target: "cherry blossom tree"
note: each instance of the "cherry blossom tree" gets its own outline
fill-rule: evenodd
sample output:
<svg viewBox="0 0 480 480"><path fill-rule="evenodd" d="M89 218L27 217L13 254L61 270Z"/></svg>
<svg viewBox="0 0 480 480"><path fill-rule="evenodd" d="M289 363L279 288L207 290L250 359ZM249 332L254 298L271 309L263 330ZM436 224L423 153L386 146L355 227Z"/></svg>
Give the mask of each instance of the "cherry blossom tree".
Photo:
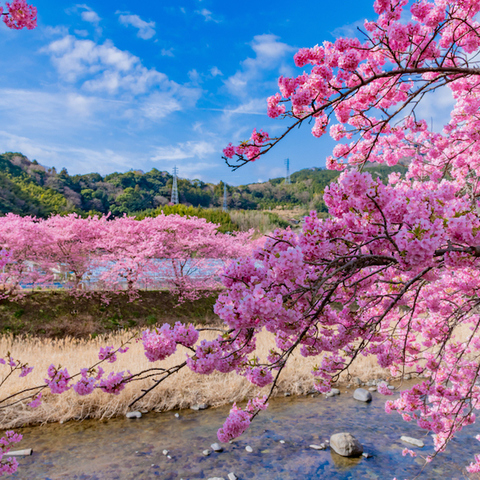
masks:
<svg viewBox="0 0 480 480"><path fill-rule="evenodd" d="M385 407L400 412L407 421L415 420L421 427L435 433L435 449L442 452L455 433L475 421L475 410L479 408L480 392L477 380L480 371L479 294L480 219L478 207L480 163L478 152L480 91L478 0L430 1L422 0L409 4L406 0L375 0L374 7L379 19L365 22L358 38L344 38L301 50L294 56L297 66L310 68L294 78L279 78L280 92L268 98L268 116L290 119L290 125L278 138L254 129L250 139L236 146L230 144L224 151L226 162L234 169L253 161L275 147L292 129L306 122L312 123L312 134L318 138L328 133L338 142L326 167L343 171L338 181L324 191L331 218L322 221L312 212L300 234L278 231L252 259L230 268L226 274L226 289L215 309L233 330L232 338L248 330L252 342L260 328L265 328L277 336L277 351L254 369L273 384L293 351L321 358L313 373L319 391L328 391L332 382L360 355L376 355L379 364L399 378L405 373L420 374L424 379ZM429 131L427 122L418 115L418 107L427 95L444 93L449 90L454 102L450 120L440 132ZM401 161L409 166L405 179L392 173L386 186L361 171L368 161L393 166ZM226 440L238 432L228 422L221 433ZM470 472L480 472L480 455L468 468ZM219 347L216 361L232 361ZM246 414L235 409L230 415L239 422Z"/></svg>

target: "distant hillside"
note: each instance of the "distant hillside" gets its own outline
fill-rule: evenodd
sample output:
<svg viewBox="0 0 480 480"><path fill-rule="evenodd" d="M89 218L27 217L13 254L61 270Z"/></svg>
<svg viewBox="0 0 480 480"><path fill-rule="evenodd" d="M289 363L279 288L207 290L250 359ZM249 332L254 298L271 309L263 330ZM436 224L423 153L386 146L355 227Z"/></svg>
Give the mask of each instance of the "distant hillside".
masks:
<svg viewBox="0 0 480 480"><path fill-rule="evenodd" d="M122 173L115 172L104 177L97 173L70 176L65 168L58 173L55 168L45 167L19 153L8 152L0 156L0 214L13 213L43 217L57 213L102 214L110 212L114 217L125 214L146 216L157 215L169 202L173 179L170 173L153 169L145 173L139 170ZM327 210L322 198L325 187L338 176L338 172L317 168L299 170L291 175L291 184L286 185L283 178L275 178L266 182L237 186L227 186L227 201L229 210L272 210L280 208L291 209L300 206L305 212L313 208L326 214ZM197 179L191 180L178 178L179 199L183 207L176 207L171 211L189 215L194 211L196 215L211 219L218 215L202 210L220 208L223 203L224 183L215 184L206 183ZM384 181L391 171L405 172L406 168L400 165L395 167L378 166L367 169L379 175ZM221 220L227 230L236 228L236 224L230 218ZM269 221L275 222L275 214L270 214ZM184 207L197 207L187 212Z"/></svg>

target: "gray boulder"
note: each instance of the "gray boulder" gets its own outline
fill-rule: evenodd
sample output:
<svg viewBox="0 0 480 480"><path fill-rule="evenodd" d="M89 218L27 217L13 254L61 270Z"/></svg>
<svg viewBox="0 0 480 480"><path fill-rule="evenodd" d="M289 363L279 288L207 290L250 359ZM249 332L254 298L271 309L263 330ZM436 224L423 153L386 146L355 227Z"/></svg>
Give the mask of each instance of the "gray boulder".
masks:
<svg viewBox="0 0 480 480"><path fill-rule="evenodd" d="M359 401L368 402L372 401L372 396L370 392L367 390L362 388L358 388L354 391L353 398Z"/></svg>
<svg viewBox="0 0 480 480"><path fill-rule="evenodd" d="M358 457L362 455L363 451L363 447L360 443L354 436L347 432L334 434L330 438L330 447L339 455L346 457Z"/></svg>

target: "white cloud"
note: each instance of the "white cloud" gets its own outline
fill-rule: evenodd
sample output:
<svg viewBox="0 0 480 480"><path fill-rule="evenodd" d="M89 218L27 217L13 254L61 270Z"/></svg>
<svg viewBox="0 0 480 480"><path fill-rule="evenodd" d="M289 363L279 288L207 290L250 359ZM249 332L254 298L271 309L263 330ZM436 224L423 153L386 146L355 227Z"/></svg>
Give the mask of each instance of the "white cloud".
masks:
<svg viewBox="0 0 480 480"><path fill-rule="evenodd" d="M67 82L74 83L78 81L83 81L83 88L92 92L106 92L112 94L122 91L129 92L135 95L144 94L157 87L165 89L177 89L178 85L170 81L167 76L153 68L149 69L143 66L139 58L126 51L121 50L114 46L108 39L104 44L100 45L90 40L81 40L69 35L48 45L43 51L50 54L53 63L61 75Z"/></svg>
<svg viewBox="0 0 480 480"><path fill-rule="evenodd" d="M163 92L155 92L144 101L140 107L143 116L151 120L158 120L167 116L176 111L182 110L182 106L180 102L170 94Z"/></svg>
<svg viewBox="0 0 480 480"><path fill-rule="evenodd" d="M202 140L200 141L189 141L177 144L176 146L157 147L154 156L150 159L153 161L176 161L191 158L204 158L219 151L218 148L210 142Z"/></svg>
<svg viewBox="0 0 480 480"><path fill-rule="evenodd" d="M259 80L261 72L266 70L269 71L276 67L282 67L282 62L287 54L293 51L294 48L284 43L279 41L279 37L272 34L256 35L250 45L256 54L255 58L248 58L242 62L242 70L237 71L235 74L226 79L225 84L230 93L239 96L244 96L248 94L247 87L250 87L253 81Z"/></svg>
<svg viewBox="0 0 480 480"><path fill-rule="evenodd" d="M193 69L188 72L188 76L190 80L193 84L197 84L199 83L201 79L200 75L196 69Z"/></svg>
<svg viewBox="0 0 480 480"><path fill-rule="evenodd" d="M125 12L123 13L118 11L115 13L119 14L119 22L123 25L128 26L132 26L138 29L137 36L140 38L147 40L153 37L156 33L155 28L155 22L153 21L147 22L143 20L137 15L130 14Z"/></svg>
<svg viewBox="0 0 480 480"><path fill-rule="evenodd" d="M81 30L75 29L74 32L77 36L82 37L87 37L88 35L88 31L83 29Z"/></svg>
<svg viewBox="0 0 480 480"><path fill-rule="evenodd" d="M214 77L223 75L223 74L218 67L215 66L210 69L211 76L212 75Z"/></svg>
<svg viewBox="0 0 480 480"><path fill-rule="evenodd" d="M81 18L85 21L89 23L91 23L95 25L98 25L101 19L98 14L85 4L77 4L75 8L83 10L81 13Z"/></svg>

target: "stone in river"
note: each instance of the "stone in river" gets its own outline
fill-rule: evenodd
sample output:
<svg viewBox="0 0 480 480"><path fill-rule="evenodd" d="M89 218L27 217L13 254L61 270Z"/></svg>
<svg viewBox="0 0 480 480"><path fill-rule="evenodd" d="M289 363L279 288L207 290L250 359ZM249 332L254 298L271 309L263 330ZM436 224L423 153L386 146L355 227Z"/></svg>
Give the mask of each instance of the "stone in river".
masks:
<svg viewBox="0 0 480 480"><path fill-rule="evenodd" d="M250 453L254 452L253 451L253 448L250 446L248 444L245 448L246 451Z"/></svg>
<svg viewBox="0 0 480 480"><path fill-rule="evenodd" d="M325 450L326 448L325 444L321 443L323 444L318 445L314 444L309 445L309 447L315 450Z"/></svg>
<svg viewBox="0 0 480 480"><path fill-rule="evenodd" d="M136 418L140 418L142 417L142 413L138 411L132 411L134 412L129 412L126 414L126 418L132 419Z"/></svg>
<svg viewBox="0 0 480 480"><path fill-rule="evenodd" d="M211 445L212 450L216 452L221 452L223 451L223 447L222 447L217 443L215 443Z"/></svg>
<svg viewBox="0 0 480 480"><path fill-rule="evenodd" d="M370 392L369 391L362 388L358 388L354 391L353 398L359 401L368 402L372 401L372 396Z"/></svg>
<svg viewBox="0 0 480 480"><path fill-rule="evenodd" d="M402 441L416 446L420 448L423 448L424 446L424 442L421 440L411 437L406 436L402 436L401 439Z"/></svg>
<svg viewBox="0 0 480 480"><path fill-rule="evenodd" d="M211 450L206 449L204 450L203 450L202 454L205 456L209 456L211 452L209 451Z"/></svg>
<svg viewBox="0 0 480 480"><path fill-rule="evenodd" d="M236 473L230 472L228 475L228 480L236 480L239 478L234 474Z"/></svg>
<svg viewBox="0 0 480 480"><path fill-rule="evenodd" d="M347 432L343 432L335 434L330 437L330 447L338 454L345 457L357 457L363 454L363 447L360 443L354 436Z"/></svg>
<svg viewBox="0 0 480 480"><path fill-rule="evenodd" d="M200 403L202 404L196 404L191 406L190 409L197 411L200 410L204 410L208 408L209 406L209 405L205 403Z"/></svg>

